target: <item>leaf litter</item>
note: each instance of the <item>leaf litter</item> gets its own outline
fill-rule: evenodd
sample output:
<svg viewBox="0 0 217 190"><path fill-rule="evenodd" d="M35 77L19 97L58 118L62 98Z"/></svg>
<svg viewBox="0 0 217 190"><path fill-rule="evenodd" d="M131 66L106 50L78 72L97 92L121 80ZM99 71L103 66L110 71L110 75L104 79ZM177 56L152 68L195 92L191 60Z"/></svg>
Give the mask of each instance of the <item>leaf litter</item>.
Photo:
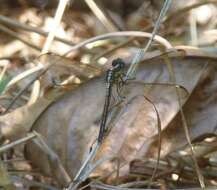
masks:
<svg viewBox="0 0 217 190"><path fill-rule="evenodd" d="M143 58L136 76L136 80L127 82L123 92L124 100L120 102L114 93L112 113L109 118L111 129L95 157L96 165L91 166L94 170L88 177L89 182L82 183L78 188L82 188L119 189L138 188L153 189L184 189L199 188L198 177L202 188L204 183L208 189L212 189L216 185L215 166L215 136L216 124L215 115L216 111L215 100L215 68L216 56L209 49L182 47L173 48L169 54L156 46L161 51L148 52ZM6 79L12 71L13 78L23 72L33 68L33 75L25 75L20 81L15 81L12 87L7 90L9 80L2 85L2 114L0 118L2 149L13 143L10 148L2 153L2 161L8 168L0 170L4 176L2 186L8 189L20 188L27 189L34 187L45 189L58 189L72 181L89 152L98 132L98 127L101 117L104 99L105 89L104 74L114 57L121 57L129 65L132 61L136 47L144 47L142 40L134 40L134 43L123 43L123 39L114 40L113 37L101 45L93 46L89 49L83 45L67 57L60 56L64 51L57 49L64 46L57 46L54 53L44 55L45 65L50 65L44 73L40 72L40 65L32 61L39 56L35 50L31 50L27 45L42 45L32 43L24 45L18 41L30 36L22 34L18 29L17 35L23 36L14 42L10 30L3 30L5 37L10 36L8 45L1 45L2 57L12 65L14 58L24 62L24 66L18 64L1 71ZM31 134L31 130L37 136L35 140L26 144L24 139L23 146L12 146ZM188 128L187 143L180 116L180 107L184 113ZM32 166L30 170L23 173L18 171L23 170L14 160L19 159L19 155L23 158L22 164ZM156 156L159 151L159 137L161 142L161 156L154 178L150 181L157 162ZM98 63L93 62L94 58L101 52L106 51L110 47L110 56L98 59ZM36 79L40 79L40 88L30 86ZM14 99L16 99L7 114L3 113ZM9 53L6 49L14 46L18 46ZM37 15L41 23L46 16ZM72 48L68 44L64 48L65 52ZM90 13L78 13L83 18ZM9 159L13 160L10 166L5 164ZM103 60L109 61L106 65L99 64ZM166 29L162 28L161 34L166 34ZM91 34L95 32L94 27L89 30ZM123 45L115 49L115 45L120 43ZM38 88L40 93L32 97ZM177 31L184 26L179 26L173 31ZM17 173L10 172L11 166ZM1 22L7 28L10 24ZM178 36L187 37L184 32ZM91 25L82 23L84 28ZM30 99L35 99L36 103L31 103ZM190 150L193 150L193 161L191 155ZM182 9L190 11L192 7ZM158 134L160 124L162 132ZM196 160L197 169L193 168ZM183 39L180 45L186 44ZM33 174L36 168L41 169ZM88 18L94 20L94 15ZM190 147L186 144L192 141ZM27 162L26 158L30 159L31 163ZM12 154L9 150L16 150ZM39 26L30 29L36 30ZM162 25L167 24L167 19ZM34 67L39 69L34 72ZM87 60L83 64L81 60ZM32 14L36 13L33 8ZM177 91L179 95L177 100ZM41 38L41 42L45 39Z"/></svg>

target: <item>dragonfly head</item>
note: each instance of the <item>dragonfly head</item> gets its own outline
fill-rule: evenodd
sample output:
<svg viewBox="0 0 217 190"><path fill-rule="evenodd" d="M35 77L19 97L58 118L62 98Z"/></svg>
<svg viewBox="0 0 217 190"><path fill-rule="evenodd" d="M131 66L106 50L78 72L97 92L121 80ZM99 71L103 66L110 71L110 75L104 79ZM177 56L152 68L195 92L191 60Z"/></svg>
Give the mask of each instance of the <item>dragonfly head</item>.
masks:
<svg viewBox="0 0 217 190"><path fill-rule="evenodd" d="M124 67L125 69L125 62L120 58L118 58L114 60L113 61L112 63L113 69L118 71L123 69Z"/></svg>

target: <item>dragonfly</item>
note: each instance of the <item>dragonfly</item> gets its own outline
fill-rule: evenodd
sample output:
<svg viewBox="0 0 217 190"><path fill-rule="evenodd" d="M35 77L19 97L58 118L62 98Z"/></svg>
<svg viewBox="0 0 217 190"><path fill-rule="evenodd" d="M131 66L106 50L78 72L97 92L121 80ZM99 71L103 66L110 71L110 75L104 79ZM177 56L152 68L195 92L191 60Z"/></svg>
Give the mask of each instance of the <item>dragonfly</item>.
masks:
<svg viewBox="0 0 217 190"><path fill-rule="evenodd" d="M100 125L100 129L98 137L98 143L102 143L103 138L106 131L106 124L109 112L110 102L112 94L112 88L115 82L116 83L120 86L120 83L124 84L123 77L123 71L125 67L125 63L122 59L118 58L119 59L115 59L112 63L112 68L107 71L106 78L106 93L104 107L102 115L102 117Z"/></svg>

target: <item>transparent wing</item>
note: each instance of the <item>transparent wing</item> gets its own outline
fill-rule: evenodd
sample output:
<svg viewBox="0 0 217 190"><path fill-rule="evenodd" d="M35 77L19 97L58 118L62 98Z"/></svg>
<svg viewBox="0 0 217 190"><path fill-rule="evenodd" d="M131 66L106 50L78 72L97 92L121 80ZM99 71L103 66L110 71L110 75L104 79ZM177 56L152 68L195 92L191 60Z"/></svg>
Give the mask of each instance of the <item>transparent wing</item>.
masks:
<svg viewBox="0 0 217 190"><path fill-rule="evenodd" d="M50 53L46 53L48 54L41 55L39 60L41 60L46 63L48 63L51 65L50 69L53 78L58 78L58 80L65 80L68 78L73 78L71 77L78 78L81 80L86 80L95 76L99 75L102 71L103 70L92 65L88 64L81 63L77 61L71 60L73 59L67 58L56 54Z"/></svg>

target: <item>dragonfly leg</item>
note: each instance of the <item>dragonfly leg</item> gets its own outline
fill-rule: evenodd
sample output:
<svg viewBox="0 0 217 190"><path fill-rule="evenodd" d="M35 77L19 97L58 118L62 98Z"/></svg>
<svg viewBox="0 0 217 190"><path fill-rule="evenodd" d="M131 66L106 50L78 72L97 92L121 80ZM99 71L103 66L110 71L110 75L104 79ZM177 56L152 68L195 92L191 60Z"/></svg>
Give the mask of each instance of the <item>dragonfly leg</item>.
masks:
<svg viewBox="0 0 217 190"><path fill-rule="evenodd" d="M125 81L124 81L122 76L120 76L119 80L116 85L116 89L118 96L119 100L123 101L126 97L123 95L122 94L122 90L125 84L126 84Z"/></svg>

